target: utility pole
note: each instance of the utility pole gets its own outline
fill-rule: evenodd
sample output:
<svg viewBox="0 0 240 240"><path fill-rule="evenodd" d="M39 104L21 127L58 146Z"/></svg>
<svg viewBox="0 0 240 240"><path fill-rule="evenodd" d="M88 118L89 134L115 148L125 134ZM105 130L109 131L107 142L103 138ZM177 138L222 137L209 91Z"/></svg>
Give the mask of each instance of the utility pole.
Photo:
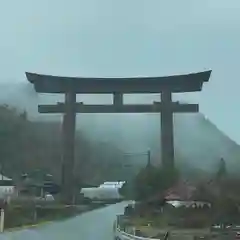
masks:
<svg viewBox="0 0 240 240"><path fill-rule="evenodd" d="M147 152L147 167L151 166L151 153L150 148Z"/></svg>
<svg viewBox="0 0 240 240"><path fill-rule="evenodd" d="M3 163L1 163L0 166L1 179L3 182Z"/></svg>

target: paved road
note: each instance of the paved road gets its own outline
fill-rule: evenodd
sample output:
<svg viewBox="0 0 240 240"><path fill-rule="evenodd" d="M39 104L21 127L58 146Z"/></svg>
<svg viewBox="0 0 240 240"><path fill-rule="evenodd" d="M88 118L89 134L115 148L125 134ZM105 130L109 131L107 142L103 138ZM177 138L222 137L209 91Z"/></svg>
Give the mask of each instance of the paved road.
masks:
<svg viewBox="0 0 240 240"><path fill-rule="evenodd" d="M123 213L124 206L126 206L126 203L117 203L119 204L109 206L104 208L95 210L65 221L52 223L39 227L40 228L28 229L19 231L0 234L0 240L43 240L81 240L113 240L113 222L117 214Z"/></svg>

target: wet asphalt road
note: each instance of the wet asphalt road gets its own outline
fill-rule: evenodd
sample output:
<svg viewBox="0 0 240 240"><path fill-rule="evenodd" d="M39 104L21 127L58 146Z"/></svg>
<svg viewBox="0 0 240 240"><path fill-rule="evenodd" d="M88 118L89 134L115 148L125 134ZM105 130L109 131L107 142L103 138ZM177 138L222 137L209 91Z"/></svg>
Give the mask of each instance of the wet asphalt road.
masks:
<svg viewBox="0 0 240 240"><path fill-rule="evenodd" d="M81 240L113 240L113 222L117 214L122 214L124 209L127 203L123 202L103 208L88 212L73 218L69 219L65 221L46 224L39 227L30 229L26 229L14 232L7 232L3 234L0 234L0 240L43 240Z"/></svg>

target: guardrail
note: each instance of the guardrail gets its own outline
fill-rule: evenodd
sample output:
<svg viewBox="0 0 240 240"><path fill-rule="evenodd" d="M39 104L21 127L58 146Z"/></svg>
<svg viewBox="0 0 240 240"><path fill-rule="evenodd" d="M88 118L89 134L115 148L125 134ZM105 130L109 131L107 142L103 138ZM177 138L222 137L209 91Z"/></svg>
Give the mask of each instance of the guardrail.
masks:
<svg viewBox="0 0 240 240"><path fill-rule="evenodd" d="M149 238L141 237L134 235L132 235L120 230L119 228L116 228L115 232L115 236L114 239L117 240L159 240L161 239Z"/></svg>
<svg viewBox="0 0 240 240"><path fill-rule="evenodd" d="M220 237L219 236L219 234L213 234L212 232L208 233L204 233L196 231L194 232L195 233L186 231L186 232L182 231L180 232L172 230L172 231L162 234L156 238L152 237L140 236L140 234L138 234L136 230L133 226L129 226L128 223L124 223L128 219L122 215L118 215L116 220L114 223L113 231L114 235L114 240L160 240L175 239L206 240ZM234 239L234 234L231 235L230 238L226 238L229 237L225 234L221 234L222 237L223 235L225 239Z"/></svg>
<svg viewBox="0 0 240 240"><path fill-rule="evenodd" d="M114 223L114 230L113 228L114 234L114 240L161 240L158 238L159 239L154 238L150 238L137 236L133 234L128 233L122 230L121 231L120 220L120 216L117 216L117 220Z"/></svg>

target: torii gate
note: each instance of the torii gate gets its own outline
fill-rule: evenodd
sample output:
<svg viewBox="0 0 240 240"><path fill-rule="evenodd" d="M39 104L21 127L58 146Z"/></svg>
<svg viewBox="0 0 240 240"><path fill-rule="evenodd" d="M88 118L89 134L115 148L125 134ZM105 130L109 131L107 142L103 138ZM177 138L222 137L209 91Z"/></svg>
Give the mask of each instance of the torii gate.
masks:
<svg viewBox="0 0 240 240"><path fill-rule="evenodd" d="M198 104L185 104L172 101L172 93L191 92L201 91L203 83L209 81L211 71L206 71L202 72L183 75L178 75L163 77L146 77L124 78L90 78L78 77L80 78L53 76L31 73L26 73L27 78L34 86L37 93L48 93L65 94L65 103L59 103L55 105L39 105L38 109L40 113L64 113L63 124L63 166L64 174L63 185L66 201L71 201L73 194L72 187L73 179L74 157L75 121L76 113L161 113L161 159L163 167L174 167L174 148L173 125L173 113L191 113L199 111ZM83 103L76 103L76 94L113 94L113 104L109 105L86 105ZM123 94L135 94L137 93L159 93L161 96L161 102L155 102L152 104L123 104Z"/></svg>

